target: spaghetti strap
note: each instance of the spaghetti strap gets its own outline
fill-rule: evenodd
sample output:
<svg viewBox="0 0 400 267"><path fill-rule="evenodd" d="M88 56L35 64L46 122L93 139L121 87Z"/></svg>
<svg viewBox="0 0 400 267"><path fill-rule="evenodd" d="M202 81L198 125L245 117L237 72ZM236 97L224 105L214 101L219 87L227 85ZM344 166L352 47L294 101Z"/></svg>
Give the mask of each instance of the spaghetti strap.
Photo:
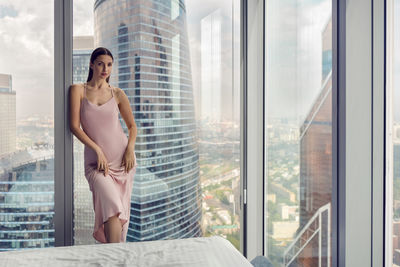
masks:
<svg viewBox="0 0 400 267"><path fill-rule="evenodd" d="M84 98L86 98L86 88L87 84L85 81L84 86Z"/></svg>

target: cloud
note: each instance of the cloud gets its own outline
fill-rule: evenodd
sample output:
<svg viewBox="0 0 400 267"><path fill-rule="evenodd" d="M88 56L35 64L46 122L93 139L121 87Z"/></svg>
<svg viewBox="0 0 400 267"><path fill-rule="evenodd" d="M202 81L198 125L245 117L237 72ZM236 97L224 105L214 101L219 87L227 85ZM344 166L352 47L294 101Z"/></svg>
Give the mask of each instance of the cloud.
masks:
<svg viewBox="0 0 400 267"><path fill-rule="evenodd" d="M193 89L195 97L195 101L196 115L201 111L197 108L201 105L201 68L202 64L201 59L202 52L201 33L201 21L213 13L218 10L222 28L220 37L222 49L221 52L222 82L221 91L225 95L224 100L220 105L224 114L230 114L232 107L232 99L225 97L234 94L235 103L239 104L238 100L239 94L239 80L235 79L235 83L232 87L232 66L236 72L239 68L239 62L235 62L235 66L232 65L232 26L234 26L235 34L234 38L235 56L239 60L239 44L240 40L239 33L240 19L239 14L240 6L240 2L236 0L219 0L221 1L208 0L200 1L195 0L185 1L186 7L187 26L190 52L190 57L192 73ZM232 22L232 7L235 13ZM239 72L235 76L240 77Z"/></svg>
<svg viewBox="0 0 400 267"><path fill-rule="evenodd" d="M17 118L24 117L34 113L42 115L53 115L54 107L54 1L33 1L16 0L10 1L0 0L0 73L11 74L13 81L13 90L16 91L17 105ZM93 34L93 0L74 0L73 12L74 16L74 35L89 35Z"/></svg>
<svg viewBox="0 0 400 267"><path fill-rule="evenodd" d="M266 76L268 116L273 117L304 117L310 108L316 96L321 91L322 61L322 41L321 36L322 30L331 15L331 10L330 1L326 0L312 0L292 1L272 0L267 2L266 15Z"/></svg>
<svg viewBox="0 0 400 267"><path fill-rule="evenodd" d="M8 5L1 5L0 8L0 18L3 18L7 16L14 17L17 15L17 11L10 6Z"/></svg>
<svg viewBox="0 0 400 267"><path fill-rule="evenodd" d="M94 18L93 16L94 0L74 0L73 3L74 3L73 10L73 35L76 36L89 35L93 35L94 33Z"/></svg>
<svg viewBox="0 0 400 267"><path fill-rule="evenodd" d="M28 1L16 0L11 2L7 1L7 10L4 11L5 1L0 2L0 13L6 13L10 10L14 10L14 16L4 16L0 18L0 73L11 74L13 81L13 90L16 91L17 103L17 117L25 116L32 113L45 114L53 114L53 109L54 51L54 12L53 1Z"/></svg>
<svg viewBox="0 0 400 267"><path fill-rule="evenodd" d="M391 56L393 60L393 84L392 89L393 91L392 98L393 96L392 105L394 115L394 119L396 122L400 122L400 52L399 54L400 48L400 30L399 32L400 26L400 1L394 1L393 20L392 31L390 32L394 35L392 37L393 43L393 50L390 52L394 53Z"/></svg>

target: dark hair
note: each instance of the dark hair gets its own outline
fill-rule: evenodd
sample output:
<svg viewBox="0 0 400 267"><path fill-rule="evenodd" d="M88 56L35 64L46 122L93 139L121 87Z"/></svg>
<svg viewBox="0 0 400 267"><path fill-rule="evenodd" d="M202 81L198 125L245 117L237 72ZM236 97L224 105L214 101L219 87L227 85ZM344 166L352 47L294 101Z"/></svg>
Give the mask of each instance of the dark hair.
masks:
<svg viewBox="0 0 400 267"><path fill-rule="evenodd" d="M107 55L111 57L114 62L114 59L111 52L107 48L103 47L97 47L92 53L90 59L90 61L93 65L95 60L96 60L98 56L103 55ZM93 71L89 66L89 72L87 80L88 83L92 78L93 76ZM111 76L107 77L106 81L109 82L110 77Z"/></svg>

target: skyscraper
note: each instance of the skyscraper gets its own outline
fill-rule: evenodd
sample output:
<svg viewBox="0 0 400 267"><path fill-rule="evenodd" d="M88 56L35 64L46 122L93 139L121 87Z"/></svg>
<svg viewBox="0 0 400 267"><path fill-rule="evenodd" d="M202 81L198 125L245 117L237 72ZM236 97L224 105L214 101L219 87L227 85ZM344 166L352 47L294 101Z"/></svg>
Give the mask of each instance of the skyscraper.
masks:
<svg viewBox="0 0 400 267"><path fill-rule="evenodd" d="M0 74L0 157L1 157L16 150L16 95L15 91L12 91L12 79L11 75L4 74Z"/></svg>
<svg viewBox="0 0 400 267"><path fill-rule="evenodd" d="M301 244L298 249L291 249L290 254L285 255L285 264L293 260L288 266L301 266L308 267L317 266L320 257L325 265L330 259L329 243L331 210L330 206L332 194L332 56L332 20L329 18L322 33L322 85L319 94L315 100L300 129L300 226L297 232L294 243ZM321 234L321 240L317 234L310 235L310 232Z"/></svg>
<svg viewBox="0 0 400 267"><path fill-rule="evenodd" d="M53 148L47 144L37 144L34 146L24 150L19 150L2 157L0 160L0 251L27 248L37 248L54 246L54 225L53 221L54 213L54 161Z"/></svg>
<svg viewBox="0 0 400 267"><path fill-rule="evenodd" d="M300 226L303 227L319 208L331 201L332 183L332 79L331 75L332 65L332 60L325 56L326 62L322 62L322 66L330 66L329 70L323 70L326 81L322 81L322 87L320 92L305 120L300 130L300 148L301 154L300 165ZM323 55L328 54L332 47L332 24L330 19L323 33ZM329 38L330 41L324 40L324 38Z"/></svg>
<svg viewBox="0 0 400 267"><path fill-rule="evenodd" d="M84 175L84 161L83 150L84 146L74 135L74 244L91 244L96 242L92 236L94 222L94 216L92 196L88 183ZM73 39L73 84L86 82L88 76L90 57L94 47L94 41L93 36L75 36Z"/></svg>
<svg viewBox="0 0 400 267"><path fill-rule="evenodd" d="M135 146L138 166L134 181L131 202L131 217L127 240L133 241L178 238L198 236L202 235L200 226L201 206L197 142L194 112L192 83L186 21L185 4L183 0L162 1L128 0L123 1L111 0L96 0L94 7L95 29L95 45L109 48L114 56L114 71L110 81L122 88L129 99L138 129L138 133ZM126 126L122 123L126 132Z"/></svg>
<svg viewBox="0 0 400 267"><path fill-rule="evenodd" d="M93 36L74 36L73 39L73 83L81 83L86 82L88 75L90 59L91 54L94 48L94 40Z"/></svg>

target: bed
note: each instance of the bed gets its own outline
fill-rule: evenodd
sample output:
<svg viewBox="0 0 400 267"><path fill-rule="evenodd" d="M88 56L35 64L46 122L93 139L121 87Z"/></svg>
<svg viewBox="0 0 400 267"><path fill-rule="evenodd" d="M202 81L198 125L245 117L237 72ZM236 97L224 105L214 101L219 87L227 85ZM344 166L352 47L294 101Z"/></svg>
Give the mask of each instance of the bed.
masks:
<svg viewBox="0 0 400 267"><path fill-rule="evenodd" d="M59 267L66 266L127 266L150 267L186 267L190 266L199 267L254 267L230 242L219 236L202 237L172 240L149 241L128 243L103 244L48 248L2 252L0 254L0 266L3 267L9 266L13 267L28 266L55 266Z"/></svg>

